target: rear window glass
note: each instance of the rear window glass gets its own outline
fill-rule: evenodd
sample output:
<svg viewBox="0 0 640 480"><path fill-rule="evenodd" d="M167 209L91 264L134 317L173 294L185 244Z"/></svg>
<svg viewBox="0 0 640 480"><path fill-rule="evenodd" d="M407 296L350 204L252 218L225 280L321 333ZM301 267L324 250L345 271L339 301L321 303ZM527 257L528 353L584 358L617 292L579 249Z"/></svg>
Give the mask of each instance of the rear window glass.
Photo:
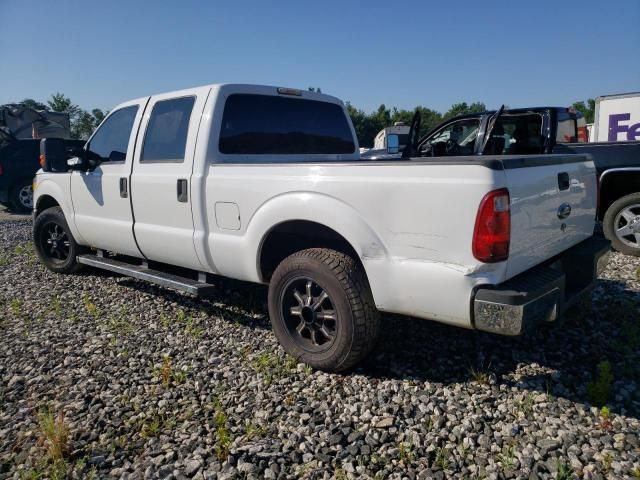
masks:
<svg viewBox="0 0 640 480"><path fill-rule="evenodd" d="M505 154L509 155L524 154L543 154L544 138L542 134L542 116L536 113L526 114L506 114L499 117L491 133L491 139L485 152L497 155ZM494 147L489 149L490 144Z"/></svg>
<svg viewBox="0 0 640 480"><path fill-rule="evenodd" d="M141 161L151 161L180 162L184 161L185 151L190 118L195 98L191 97L173 99L157 102L153 108L145 136Z"/></svg>
<svg viewBox="0 0 640 480"><path fill-rule="evenodd" d="M344 154L355 152L355 148L352 133L343 110L339 105L325 102L274 96L247 94L233 94L227 99L224 110L219 143L220 152L226 154Z"/></svg>

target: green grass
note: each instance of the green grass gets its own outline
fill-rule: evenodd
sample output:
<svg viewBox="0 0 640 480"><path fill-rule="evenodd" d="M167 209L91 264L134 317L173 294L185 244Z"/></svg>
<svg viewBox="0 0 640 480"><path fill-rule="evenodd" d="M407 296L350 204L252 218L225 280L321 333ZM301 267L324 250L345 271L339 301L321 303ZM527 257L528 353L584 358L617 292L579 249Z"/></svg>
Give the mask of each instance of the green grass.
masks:
<svg viewBox="0 0 640 480"><path fill-rule="evenodd" d="M446 470L449 466L449 461L450 453L448 449L439 447L435 451L435 455L434 464L441 468L439 469Z"/></svg>
<svg viewBox="0 0 640 480"><path fill-rule="evenodd" d="M399 457L401 462L405 465L407 465L414 461L415 457L415 453L413 447L413 445L408 442L399 442L398 448L399 450Z"/></svg>
<svg viewBox="0 0 640 480"><path fill-rule="evenodd" d="M558 460L557 466L558 468L556 476L556 480L569 480L573 477L575 472L570 466L565 463Z"/></svg>
<svg viewBox="0 0 640 480"><path fill-rule="evenodd" d="M474 382L481 385L485 385L489 384L490 378L490 372L486 370L481 366L477 368L470 366L468 370L470 377Z"/></svg>
<svg viewBox="0 0 640 480"><path fill-rule="evenodd" d="M502 466L505 471L514 471L516 464L516 455L515 448L512 444L512 446L505 446L502 451L497 457Z"/></svg>
<svg viewBox="0 0 640 480"><path fill-rule="evenodd" d="M182 384L186 381L187 375L186 371L179 369L173 369L172 360L169 355L164 355L162 361L162 365L152 369L152 375L160 380L160 382L164 388L168 388Z"/></svg>
<svg viewBox="0 0 640 480"><path fill-rule="evenodd" d="M258 373L262 376L266 384L268 385L290 373L296 369L297 365L297 360L288 355L282 357L273 352L261 352L249 360L250 366Z"/></svg>
<svg viewBox="0 0 640 480"><path fill-rule="evenodd" d="M216 456L220 462L224 462L228 457L229 453L229 449L233 440L230 431L227 426L227 415L220 399L216 398L214 401L214 423L216 435L216 444L214 449Z"/></svg>
<svg viewBox="0 0 640 480"><path fill-rule="evenodd" d="M83 303L85 307L86 312L94 319L98 319L101 317L102 313L100 309L91 301L87 294L83 295Z"/></svg>

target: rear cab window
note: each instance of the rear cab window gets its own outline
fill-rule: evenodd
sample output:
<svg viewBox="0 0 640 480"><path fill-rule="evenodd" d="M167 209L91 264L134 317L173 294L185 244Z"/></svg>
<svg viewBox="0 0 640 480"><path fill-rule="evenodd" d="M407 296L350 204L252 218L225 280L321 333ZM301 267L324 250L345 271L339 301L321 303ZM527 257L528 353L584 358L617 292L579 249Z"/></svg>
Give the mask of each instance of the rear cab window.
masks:
<svg viewBox="0 0 640 480"><path fill-rule="evenodd" d="M141 158L140 162L167 162L180 163L184 161L187 138L190 119L196 97L190 96L159 101L154 105L145 134Z"/></svg>
<svg viewBox="0 0 640 480"><path fill-rule="evenodd" d="M329 155L352 154L357 150L350 125L341 104L298 98L256 94L231 94L226 100L223 112L218 146L219 152L230 156L224 161L235 163L256 163L264 161L252 155ZM309 157L299 157L292 161L315 161ZM284 157L272 162L291 162L290 158Z"/></svg>
<svg viewBox="0 0 640 480"><path fill-rule="evenodd" d="M540 154L544 152L543 118L541 114L537 113L517 113L515 114L505 114L499 117L491 133L491 138L488 147L492 149L488 152L485 148L485 153L497 155L509 155Z"/></svg>

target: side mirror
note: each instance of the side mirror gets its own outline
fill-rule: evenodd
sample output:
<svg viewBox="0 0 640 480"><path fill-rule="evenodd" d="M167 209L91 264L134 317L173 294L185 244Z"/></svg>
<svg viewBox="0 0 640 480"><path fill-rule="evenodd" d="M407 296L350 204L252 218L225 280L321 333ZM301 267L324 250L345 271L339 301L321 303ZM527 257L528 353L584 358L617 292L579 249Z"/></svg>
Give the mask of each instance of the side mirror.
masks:
<svg viewBox="0 0 640 480"><path fill-rule="evenodd" d="M395 154L399 152L399 138L397 134L391 134L387 136L387 153L391 154Z"/></svg>
<svg viewBox="0 0 640 480"><path fill-rule="evenodd" d="M69 170L67 163L68 154L67 153L65 140L58 138L45 138L40 141L40 164L43 170L47 172L57 172L55 173L66 172Z"/></svg>

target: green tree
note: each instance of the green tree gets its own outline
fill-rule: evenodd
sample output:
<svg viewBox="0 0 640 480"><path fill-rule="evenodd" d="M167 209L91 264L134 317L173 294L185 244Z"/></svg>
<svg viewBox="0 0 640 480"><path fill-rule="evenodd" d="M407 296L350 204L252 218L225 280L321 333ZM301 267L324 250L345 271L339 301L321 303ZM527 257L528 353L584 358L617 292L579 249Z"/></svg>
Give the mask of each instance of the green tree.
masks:
<svg viewBox="0 0 640 480"><path fill-rule="evenodd" d="M460 115L483 112L486 111L486 107L484 103L480 102L475 102L469 105L465 102L461 102L452 105L450 109L443 115L443 119L448 119Z"/></svg>
<svg viewBox="0 0 640 480"><path fill-rule="evenodd" d="M595 99L587 99L586 103L583 101L573 103L572 106L578 111L583 114L585 119L586 123L593 123L595 114Z"/></svg>
<svg viewBox="0 0 640 480"><path fill-rule="evenodd" d="M49 110L49 106L30 98L27 98L18 103L26 107L31 108L37 110Z"/></svg>

